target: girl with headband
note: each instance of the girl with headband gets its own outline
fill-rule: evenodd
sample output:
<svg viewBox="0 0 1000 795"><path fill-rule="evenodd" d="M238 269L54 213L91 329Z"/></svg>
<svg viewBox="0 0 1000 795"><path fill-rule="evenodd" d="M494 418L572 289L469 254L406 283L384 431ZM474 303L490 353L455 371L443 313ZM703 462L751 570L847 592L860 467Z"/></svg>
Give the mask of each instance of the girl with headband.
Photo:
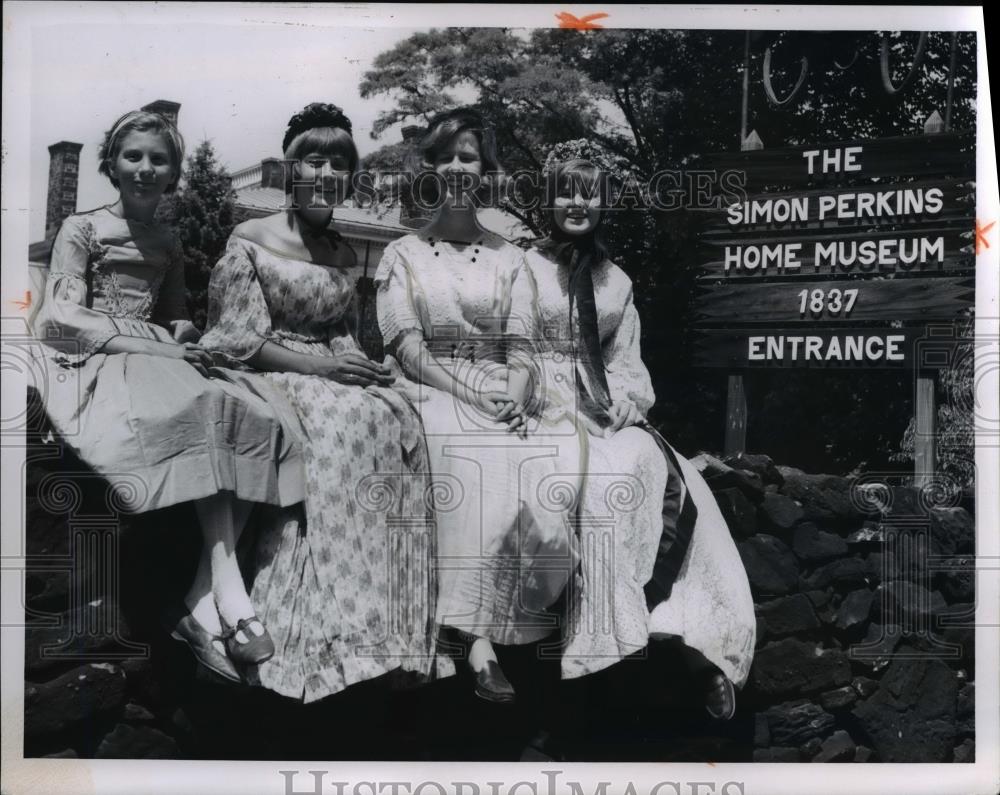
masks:
<svg viewBox="0 0 1000 795"><path fill-rule="evenodd" d="M44 301L36 320L37 334L54 352L46 407L49 418L67 446L111 484L127 511L142 512L193 501L205 544L195 580L183 602L166 617L173 637L187 643L201 664L228 680L240 681L240 667L266 660L275 650L247 595L234 550L253 503L292 504L302 497L293 486L299 466L296 449L282 432L282 424L263 400L227 381L225 371L215 369L185 306L184 261L178 240L154 218L162 196L176 189L181 173L184 143L174 124L158 114L135 110L119 118L100 146L100 170L120 193L115 203L65 219L54 242Z"/></svg>

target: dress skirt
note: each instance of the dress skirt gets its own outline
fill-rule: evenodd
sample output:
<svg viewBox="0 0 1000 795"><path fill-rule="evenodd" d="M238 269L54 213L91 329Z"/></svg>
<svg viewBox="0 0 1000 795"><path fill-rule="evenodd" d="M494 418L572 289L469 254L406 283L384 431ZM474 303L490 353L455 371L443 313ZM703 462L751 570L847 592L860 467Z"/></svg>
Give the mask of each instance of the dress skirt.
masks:
<svg viewBox="0 0 1000 795"><path fill-rule="evenodd" d="M182 360L143 354L94 354L77 366L66 365L58 353L45 353L48 378L43 395L47 416L62 442L112 485L116 507L127 512L145 512L227 491L246 501L287 505L296 499L297 449L266 402L228 381L225 370L214 370L210 380ZM278 470L284 466L286 474L284 499Z"/></svg>
<svg viewBox="0 0 1000 795"><path fill-rule="evenodd" d="M297 426L305 467L305 506L269 512L259 528L251 600L275 642L276 655L251 673L251 680L282 695L309 703L341 691L350 686L394 671L418 682L429 677L434 667L434 535L426 452L417 417L405 399L391 389L343 385L320 377L295 374L242 372L236 376L245 387L262 395L271 394L272 404L288 426Z"/></svg>
<svg viewBox="0 0 1000 795"><path fill-rule="evenodd" d="M574 541L574 519L582 476L577 431L570 425L534 432L525 440L507 432L505 427L450 394L425 385L413 384L414 402L423 422L434 486L439 586L437 622L501 644L523 644L537 641L559 631L560 611L549 609L559 602L577 564ZM451 363L457 377L483 391L502 390L506 387L506 366L459 361Z"/></svg>

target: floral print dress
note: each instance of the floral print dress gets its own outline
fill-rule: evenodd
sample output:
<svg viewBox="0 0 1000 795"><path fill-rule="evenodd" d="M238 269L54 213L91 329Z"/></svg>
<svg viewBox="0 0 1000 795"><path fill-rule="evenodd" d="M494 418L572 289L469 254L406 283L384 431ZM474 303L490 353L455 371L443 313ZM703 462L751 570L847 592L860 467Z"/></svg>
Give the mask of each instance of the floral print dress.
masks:
<svg viewBox="0 0 1000 795"><path fill-rule="evenodd" d="M318 376L286 372L242 372L241 381L267 399L301 438L305 467L305 518L287 511L263 528L251 598L276 644L276 655L257 669L260 684L280 694L310 702L395 670L426 676L432 667L434 582L432 516L430 512L426 453L419 418L406 398L391 388L346 385ZM209 328L201 343L239 363L249 359L267 340L299 353L322 357L361 352L354 334L355 288L345 270L288 257L236 234L213 271L209 293Z"/></svg>

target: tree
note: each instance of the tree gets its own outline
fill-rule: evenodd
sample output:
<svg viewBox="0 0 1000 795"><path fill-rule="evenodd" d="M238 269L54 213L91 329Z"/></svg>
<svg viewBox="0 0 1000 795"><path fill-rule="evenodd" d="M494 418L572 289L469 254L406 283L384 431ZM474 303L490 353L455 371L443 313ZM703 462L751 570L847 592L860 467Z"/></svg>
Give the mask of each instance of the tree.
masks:
<svg viewBox="0 0 1000 795"><path fill-rule="evenodd" d="M211 141L202 141L187 160L182 184L175 193L166 197L158 211L161 220L173 228L181 242L185 263L185 278L189 311L195 324L203 329L207 319L207 291L212 268L224 252L230 233L239 220L234 202L235 196L228 173L218 162Z"/></svg>

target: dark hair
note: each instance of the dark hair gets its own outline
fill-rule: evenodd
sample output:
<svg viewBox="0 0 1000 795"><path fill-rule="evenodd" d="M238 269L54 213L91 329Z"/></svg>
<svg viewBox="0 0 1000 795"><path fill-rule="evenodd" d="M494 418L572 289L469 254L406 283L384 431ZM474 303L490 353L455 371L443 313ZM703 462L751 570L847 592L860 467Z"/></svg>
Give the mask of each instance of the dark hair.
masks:
<svg viewBox="0 0 1000 795"><path fill-rule="evenodd" d="M113 163L120 153L123 141L130 132L157 132L165 136L176 173L175 179L163 192L170 193L175 191L181 175L184 153L184 141L176 126L166 117L157 113L139 110L129 112L120 117L106 133L98 151L99 164L98 171L109 179L112 185L118 190L119 182L111 173Z"/></svg>
<svg viewBox="0 0 1000 795"><path fill-rule="evenodd" d="M581 158L574 158L556 164L547 172L545 183L545 197L542 209L542 213L548 229L548 236L539 241L535 246L544 251L561 251L564 243L583 242L588 239L592 241L602 257L606 256L606 249L601 232L607 208L610 202L610 180L608 174L591 161ZM555 222L554 213L555 199L560 189L567 184L573 185L586 184L599 189L601 214L594 229L584 236L567 235Z"/></svg>
<svg viewBox="0 0 1000 795"><path fill-rule="evenodd" d="M498 159L494 132L486 123L480 112L472 108L459 108L436 115L430 120L427 130L414 149L407 154L405 161L409 187L414 193L414 198L423 203L433 205L440 200L438 180L422 178L427 174L435 172L435 158L459 133L468 132L473 134L478 143L482 166L481 183L475 194L475 198L480 201L496 189L504 175Z"/></svg>
<svg viewBox="0 0 1000 795"><path fill-rule="evenodd" d="M326 154L339 154L347 157L352 177L345 198L349 197L353 191L353 176L359 164L359 155L351 134L352 126L350 121L338 106L326 103L312 103L291 118L282 141L283 153L286 163L298 163L301 154L311 152ZM293 168L285 167L285 192L290 193L293 186Z"/></svg>

